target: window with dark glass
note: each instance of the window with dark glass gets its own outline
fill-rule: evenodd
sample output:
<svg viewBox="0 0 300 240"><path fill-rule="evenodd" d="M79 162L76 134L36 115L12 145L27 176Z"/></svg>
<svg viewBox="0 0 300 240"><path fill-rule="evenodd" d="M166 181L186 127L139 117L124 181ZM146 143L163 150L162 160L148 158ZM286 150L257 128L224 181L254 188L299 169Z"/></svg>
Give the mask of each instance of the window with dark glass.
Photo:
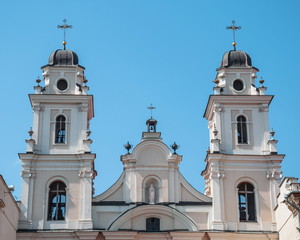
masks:
<svg viewBox="0 0 300 240"><path fill-rule="evenodd" d="M50 190L49 192L48 209L48 220L64 220L66 215L66 186L63 182L59 181L55 181L49 186Z"/></svg>
<svg viewBox="0 0 300 240"><path fill-rule="evenodd" d="M244 87L244 85L242 81L243 80L238 79L234 81L233 84L233 88L237 91L242 91Z"/></svg>
<svg viewBox="0 0 300 240"><path fill-rule="evenodd" d="M245 182L238 184L238 189L239 209L239 217L240 221L256 221L255 201L254 192L254 188L252 184Z"/></svg>
<svg viewBox="0 0 300 240"><path fill-rule="evenodd" d="M63 115L59 115L56 119L55 130L55 143L65 143L66 137L66 119Z"/></svg>
<svg viewBox="0 0 300 240"><path fill-rule="evenodd" d="M146 231L160 231L160 219L158 218L150 218L146 219Z"/></svg>
<svg viewBox="0 0 300 240"><path fill-rule="evenodd" d="M66 90L68 87L68 83L65 79L61 79L57 81L57 88L62 91Z"/></svg>
<svg viewBox="0 0 300 240"><path fill-rule="evenodd" d="M238 143L240 143L245 144L243 143L248 143L247 130L247 122L245 117L243 116L238 116L237 119L237 133Z"/></svg>

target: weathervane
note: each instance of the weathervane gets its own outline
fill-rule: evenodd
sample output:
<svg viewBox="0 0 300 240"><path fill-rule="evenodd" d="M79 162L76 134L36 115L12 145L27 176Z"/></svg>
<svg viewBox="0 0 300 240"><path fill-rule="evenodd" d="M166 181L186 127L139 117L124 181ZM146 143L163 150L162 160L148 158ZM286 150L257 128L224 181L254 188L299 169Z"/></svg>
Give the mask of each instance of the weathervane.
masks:
<svg viewBox="0 0 300 240"><path fill-rule="evenodd" d="M150 104L150 107L147 108L150 109L151 113L151 120L153 115L153 110L157 108L152 106L154 105Z"/></svg>
<svg viewBox="0 0 300 240"><path fill-rule="evenodd" d="M67 25L67 21L65 18L63 21L63 25L58 25L57 28L62 29L63 29L64 33L64 39L62 43L63 43L64 49L65 51L66 49L66 42L67 44L66 39L66 31L67 29L71 29L72 27L72 25Z"/></svg>
<svg viewBox="0 0 300 240"><path fill-rule="evenodd" d="M233 41L232 45L234 46L234 51L236 51L236 45L235 36L235 32L236 30L240 30L241 28L241 26L235 26L235 22L233 19L232 24L231 26L227 26L226 29L228 30L232 30L233 32Z"/></svg>

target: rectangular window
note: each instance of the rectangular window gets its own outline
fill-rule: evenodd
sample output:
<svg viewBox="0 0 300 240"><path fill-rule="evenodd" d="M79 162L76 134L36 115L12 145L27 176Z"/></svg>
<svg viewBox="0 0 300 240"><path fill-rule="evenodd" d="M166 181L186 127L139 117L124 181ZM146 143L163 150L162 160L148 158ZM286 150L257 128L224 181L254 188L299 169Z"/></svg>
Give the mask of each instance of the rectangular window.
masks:
<svg viewBox="0 0 300 240"><path fill-rule="evenodd" d="M160 231L160 219L158 218L150 218L146 219L146 231Z"/></svg>
<svg viewBox="0 0 300 240"><path fill-rule="evenodd" d="M240 221L256 221L255 201L254 189L253 185L249 183L243 182L238 185L238 190L239 210L239 217Z"/></svg>
<svg viewBox="0 0 300 240"><path fill-rule="evenodd" d="M247 144L248 142L247 129L247 125L246 118L243 116L238 116L237 119L237 139L239 144Z"/></svg>

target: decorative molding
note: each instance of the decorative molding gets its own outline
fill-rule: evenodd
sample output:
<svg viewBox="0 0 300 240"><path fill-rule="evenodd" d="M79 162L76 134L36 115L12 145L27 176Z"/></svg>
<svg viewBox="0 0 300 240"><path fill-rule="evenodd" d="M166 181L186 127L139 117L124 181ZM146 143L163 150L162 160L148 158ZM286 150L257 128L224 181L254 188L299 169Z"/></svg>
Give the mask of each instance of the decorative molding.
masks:
<svg viewBox="0 0 300 240"><path fill-rule="evenodd" d="M47 71L43 71L42 76L46 78L47 77L49 76L49 70L45 70Z"/></svg>
<svg viewBox="0 0 300 240"><path fill-rule="evenodd" d="M210 178L225 178L225 171L223 170L212 170L210 174Z"/></svg>
<svg viewBox="0 0 300 240"><path fill-rule="evenodd" d="M78 109L78 111L83 112L87 112L88 110L88 105L86 104L79 104Z"/></svg>
<svg viewBox="0 0 300 240"><path fill-rule="evenodd" d="M270 170L266 172L266 175L268 179L273 180L278 180L282 179L282 173L283 172L274 170Z"/></svg>
<svg viewBox="0 0 300 240"><path fill-rule="evenodd" d="M43 104L37 103L38 104L34 104L32 107L33 111L36 112L43 111Z"/></svg>
<svg viewBox="0 0 300 240"><path fill-rule="evenodd" d="M269 106L266 104L261 104L260 109L259 107L259 111L264 112L268 112L269 110Z"/></svg>
<svg viewBox="0 0 300 240"><path fill-rule="evenodd" d="M208 122L208 128L210 129L214 126L214 122L211 120L209 121Z"/></svg>
<svg viewBox="0 0 300 240"><path fill-rule="evenodd" d="M215 113L216 112L220 112L223 111L223 107L219 104L215 104L213 109Z"/></svg>
<svg viewBox="0 0 300 240"><path fill-rule="evenodd" d="M76 74L78 78L79 76L79 78L83 77L83 72L78 70L77 70Z"/></svg>
<svg viewBox="0 0 300 240"><path fill-rule="evenodd" d="M30 177L34 178L36 174L36 171L30 170L22 170L21 173L21 177L24 178L32 178Z"/></svg>
<svg viewBox="0 0 300 240"><path fill-rule="evenodd" d="M89 170L83 169L85 170L80 170L78 174L79 177L82 178L92 178L94 174L94 171L93 170Z"/></svg>

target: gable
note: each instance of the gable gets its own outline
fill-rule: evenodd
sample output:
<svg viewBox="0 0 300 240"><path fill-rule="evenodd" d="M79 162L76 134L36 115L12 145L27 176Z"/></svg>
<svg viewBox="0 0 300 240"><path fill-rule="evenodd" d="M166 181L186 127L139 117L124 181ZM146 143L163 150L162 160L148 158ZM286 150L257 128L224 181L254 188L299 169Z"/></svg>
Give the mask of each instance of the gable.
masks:
<svg viewBox="0 0 300 240"><path fill-rule="evenodd" d="M140 151L137 157L136 164L139 165L156 165L154 166L161 165L166 165L167 163L167 157L165 154L161 149L156 146L147 146Z"/></svg>

